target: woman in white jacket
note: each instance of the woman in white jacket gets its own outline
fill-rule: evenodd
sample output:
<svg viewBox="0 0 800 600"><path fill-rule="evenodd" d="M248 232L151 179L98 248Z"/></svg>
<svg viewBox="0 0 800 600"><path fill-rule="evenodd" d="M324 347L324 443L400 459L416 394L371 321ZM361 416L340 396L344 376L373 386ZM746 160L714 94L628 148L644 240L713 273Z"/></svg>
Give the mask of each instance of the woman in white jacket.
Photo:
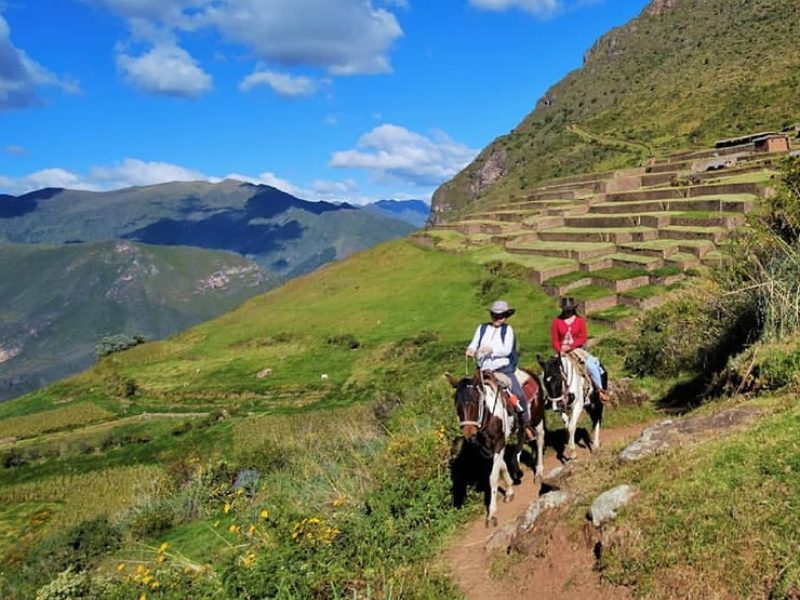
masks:
<svg viewBox="0 0 800 600"><path fill-rule="evenodd" d="M518 400L518 410L522 415L524 425L529 421L529 412L526 400L523 392L515 374L517 364L516 338L512 327L507 324L507 319L515 313L515 309L509 307L508 303L503 300L496 300L490 308L490 322L479 325L476 330L472 340L466 350L466 357L475 357L478 367L483 371L491 371L501 376L497 379L502 383L506 383Z"/></svg>

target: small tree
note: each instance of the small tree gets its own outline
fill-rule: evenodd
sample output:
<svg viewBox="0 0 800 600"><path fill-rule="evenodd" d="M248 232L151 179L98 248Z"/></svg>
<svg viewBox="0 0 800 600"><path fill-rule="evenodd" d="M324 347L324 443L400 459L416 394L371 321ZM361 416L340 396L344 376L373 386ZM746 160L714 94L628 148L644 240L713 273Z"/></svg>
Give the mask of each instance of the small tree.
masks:
<svg viewBox="0 0 800 600"><path fill-rule="evenodd" d="M147 340L143 334L136 334L131 337L125 334L118 334L111 336L106 336L96 345L94 353L95 358L99 360L104 357L117 353L146 342Z"/></svg>

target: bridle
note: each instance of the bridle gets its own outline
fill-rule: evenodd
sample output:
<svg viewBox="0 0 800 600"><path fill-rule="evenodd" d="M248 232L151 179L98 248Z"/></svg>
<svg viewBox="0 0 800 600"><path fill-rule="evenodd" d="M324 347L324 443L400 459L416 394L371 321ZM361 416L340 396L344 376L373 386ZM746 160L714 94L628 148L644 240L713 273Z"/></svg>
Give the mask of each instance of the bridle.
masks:
<svg viewBox="0 0 800 600"><path fill-rule="evenodd" d="M558 357L558 369L562 382L562 393L558 396L551 396L549 387L545 383L544 375L541 379L541 384L548 398L552 403L556 403L564 401L570 387L566 371L564 367L561 357Z"/></svg>
<svg viewBox="0 0 800 600"><path fill-rule="evenodd" d="M474 426L480 429L482 426L485 415L485 403L483 400L483 394L482 387L473 383L471 384L465 384L466 389L474 388L478 390L478 415L476 421L468 420L461 420L459 424L462 428L466 426Z"/></svg>
<svg viewBox="0 0 800 600"><path fill-rule="evenodd" d="M477 427L479 431L483 428L486 420L487 409L485 399L485 391L487 383L484 380L482 371L479 371L479 376L480 384L474 383L465 384L465 389L477 389L478 413L477 420L460 420L459 424L462 429L466 426L472 426ZM499 393L495 393L495 405L499 400Z"/></svg>

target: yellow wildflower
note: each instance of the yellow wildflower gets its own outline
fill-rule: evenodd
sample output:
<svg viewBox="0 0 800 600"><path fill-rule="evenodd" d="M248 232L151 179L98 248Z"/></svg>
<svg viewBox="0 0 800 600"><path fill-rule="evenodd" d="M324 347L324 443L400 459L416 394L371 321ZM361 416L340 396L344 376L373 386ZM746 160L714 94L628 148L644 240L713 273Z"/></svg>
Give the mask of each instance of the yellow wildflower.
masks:
<svg viewBox="0 0 800 600"><path fill-rule="evenodd" d="M163 542L159 547L158 552L159 554L163 554L167 549L169 547L169 543L167 542Z"/></svg>
<svg viewBox="0 0 800 600"><path fill-rule="evenodd" d="M255 531L255 525L250 525L247 531L249 535L253 535L253 534Z"/></svg>
<svg viewBox="0 0 800 600"><path fill-rule="evenodd" d="M259 514L259 517L263 520L267 519L269 517L269 513L267 509L262 509Z"/></svg>
<svg viewBox="0 0 800 600"><path fill-rule="evenodd" d="M226 502L223 509L223 511L226 515L231 509L231 504L228 502Z"/></svg>
<svg viewBox="0 0 800 600"><path fill-rule="evenodd" d="M144 593L142 593L139 598L139 600L147 600L147 595Z"/></svg>
<svg viewBox="0 0 800 600"><path fill-rule="evenodd" d="M126 567L125 563L119 563L116 568L117 573L118 572L122 572Z"/></svg>
<svg viewBox="0 0 800 600"><path fill-rule="evenodd" d="M159 588L160 586L160 582L156 580L150 586L152 590L155 590Z"/></svg>

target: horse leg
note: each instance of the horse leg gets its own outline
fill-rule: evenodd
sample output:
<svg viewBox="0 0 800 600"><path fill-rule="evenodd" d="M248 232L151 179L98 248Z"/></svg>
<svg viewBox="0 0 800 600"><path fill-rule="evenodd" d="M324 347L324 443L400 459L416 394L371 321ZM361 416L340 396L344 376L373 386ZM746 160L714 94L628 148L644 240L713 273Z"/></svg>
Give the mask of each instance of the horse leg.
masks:
<svg viewBox="0 0 800 600"><path fill-rule="evenodd" d="M590 414L593 424L593 432L592 451L596 450L600 448L600 429L603 412L603 402L598 401L593 408L592 412Z"/></svg>
<svg viewBox="0 0 800 600"><path fill-rule="evenodd" d="M504 459L501 465L500 475L501 475L505 484L505 492L504 501L509 502L513 501L514 497L514 490L513 488L514 482L507 465Z"/></svg>
<svg viewBox="0 0 800 600"><path fill-rule="evenodd" d="M494 453L492 469L489 477L490 489L490 499L486 523L487 526L497 526L497 495L501 470L504 466L504 461L503 452Z"/></svg>
<svg viewBox="0 0 800 600"><path fill-rule="evenodd" d="M546 434L544 424L544 419L542 419L535 425L537 454L534 476L534 481L542 480L544 471L543 458L545 439Z"/></svg>
<svg viewBox="0 0 800 600"><path fill-rule="evenodd" d="M583 401L576 398L573 404L572 414L569 419L568 428L568 441L566 457L571 460L577 458L577 453L575 441L575 434L583 406Z"/></svg>

